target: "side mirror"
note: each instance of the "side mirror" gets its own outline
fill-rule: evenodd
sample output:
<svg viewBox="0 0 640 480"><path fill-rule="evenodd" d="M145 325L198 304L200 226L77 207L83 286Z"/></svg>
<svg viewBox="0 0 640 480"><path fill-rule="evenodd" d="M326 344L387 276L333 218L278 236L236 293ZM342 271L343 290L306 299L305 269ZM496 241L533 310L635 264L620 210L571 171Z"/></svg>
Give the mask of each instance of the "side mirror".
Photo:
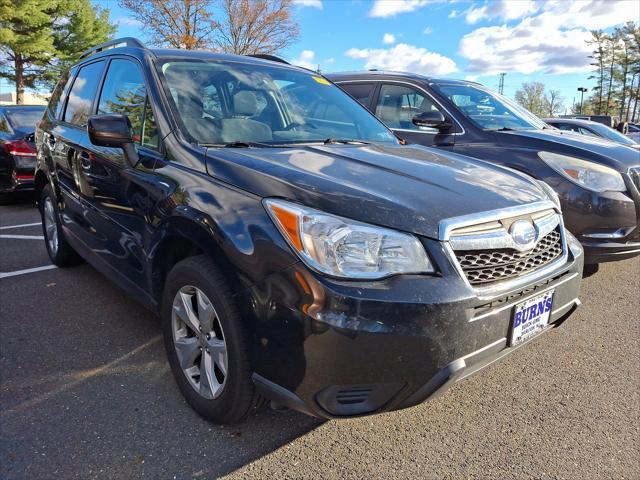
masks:
<svg viewBox="0 0 640 480"><path fill-rule="evenodd" d="M438 111L427 111L419 113L413 117L412 122L415 125L419 127L426 127L438 129L442 133L446 132L447 130L451 128L452 124L446 120L442 113Z"/></svg>
<svg viewBox="0 0 640 480"><path fill-rule="evenodd" d="M124 115L93 115L88 118L87 130L89 139L94 145L99 146L115 148L122 148L127 162L132 168L140 161L132 139L132 128L131 123L128 117Z"/></svg>

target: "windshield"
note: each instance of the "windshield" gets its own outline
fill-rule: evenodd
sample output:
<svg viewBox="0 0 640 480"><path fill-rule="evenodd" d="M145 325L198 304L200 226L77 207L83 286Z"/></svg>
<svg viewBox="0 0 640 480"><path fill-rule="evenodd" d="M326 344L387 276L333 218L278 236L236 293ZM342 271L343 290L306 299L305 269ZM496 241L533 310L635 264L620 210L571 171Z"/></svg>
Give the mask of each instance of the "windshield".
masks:
<svg viewBox="0 0 640 480"><path fill-rule="evenodd" d="M539 119L525 109L497 94L478 86L464 85L441 84L434 87L447 97L470 121L485 130L528 130L544 128L545 124Z"/></svg>
<svg viewBox="0 0 640 480"><path fill-rule="evenodd" d="M6 115L8 121L13 129L20 130L34 130L38 121L42 118L45 107L40 108L26 108L7 110Z"/></svg>
<svg viewBox="0 0 640 480"><path fill-rule="evenodd" d="M589 129L590 128L602 136L616 142L628 145L634 145L637 143L635 141L614 129L601 124L596 124L594 125L589 125Z"/></svg>
<svg viewBox="0 0 640 480"><path fill-rule="evenodd" d="M284 67L235 62L199 61L167 60L158 65L160 73L164 78L173 103L172 107L189 134L197 143L208 145L251 144L259 146L300 143L312 143L341 141L370 142L398 142L392 133L368 111L340 89L320 76Z"/></svg>

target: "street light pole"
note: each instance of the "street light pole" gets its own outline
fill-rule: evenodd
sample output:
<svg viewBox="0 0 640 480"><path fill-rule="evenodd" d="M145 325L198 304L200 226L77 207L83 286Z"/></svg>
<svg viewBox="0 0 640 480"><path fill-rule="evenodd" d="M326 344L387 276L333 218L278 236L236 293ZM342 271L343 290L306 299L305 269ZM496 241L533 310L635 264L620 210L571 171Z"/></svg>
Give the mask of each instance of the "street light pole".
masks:
<svg viewBox="0 0 640 480"><path fill-rule="evenodd" d="M581 92L581 97L579 114L582 115L583 107L583 99L584 93L588 91L588 89L584 87L578 87L577 91Z"/></svg>

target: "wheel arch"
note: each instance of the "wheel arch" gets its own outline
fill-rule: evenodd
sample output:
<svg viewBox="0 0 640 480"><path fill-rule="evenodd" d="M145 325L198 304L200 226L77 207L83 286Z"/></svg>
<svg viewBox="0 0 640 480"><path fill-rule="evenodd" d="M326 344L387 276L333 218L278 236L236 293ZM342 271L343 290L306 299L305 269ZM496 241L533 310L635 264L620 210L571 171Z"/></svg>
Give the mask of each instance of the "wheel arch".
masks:
<svg viewBox="0 0 640 480"><path fill-rule="evenodd" d="M160 227L150 250L150 260L149 283L152 296L160 307L162 296L167 274L177 263L186 258L203 254L207 255L218 266L228 282L233 294L242 288L242 283L236 270L229 259L228 254L222 246L225 242L222 234L212 227L212 222L201 214L193 218L183 216L171 217Z"/></svg>
<svg viewBox="0 0 640 480"><path fill-rule="evenodd" d="M47 176L42 170L38 170L35 175L34 184L35 190L35 194L36 202L39 202L43 191L45 187L49 182Z"/></svg>

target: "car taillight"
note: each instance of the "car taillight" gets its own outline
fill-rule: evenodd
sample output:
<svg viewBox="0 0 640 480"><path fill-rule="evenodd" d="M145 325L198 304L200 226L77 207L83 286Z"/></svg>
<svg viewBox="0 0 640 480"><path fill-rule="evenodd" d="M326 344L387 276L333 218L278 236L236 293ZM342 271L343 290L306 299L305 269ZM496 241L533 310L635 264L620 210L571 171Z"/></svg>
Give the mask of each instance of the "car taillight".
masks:
<svg viewBox="0 0 640 480"><path fill-rule="evenodd" d="M10 141L5 143L5 148L7 152L11 155L15 156L19 156L36 157L36 152L35 147L30 144L21 138L20 140Z"/></svg>

